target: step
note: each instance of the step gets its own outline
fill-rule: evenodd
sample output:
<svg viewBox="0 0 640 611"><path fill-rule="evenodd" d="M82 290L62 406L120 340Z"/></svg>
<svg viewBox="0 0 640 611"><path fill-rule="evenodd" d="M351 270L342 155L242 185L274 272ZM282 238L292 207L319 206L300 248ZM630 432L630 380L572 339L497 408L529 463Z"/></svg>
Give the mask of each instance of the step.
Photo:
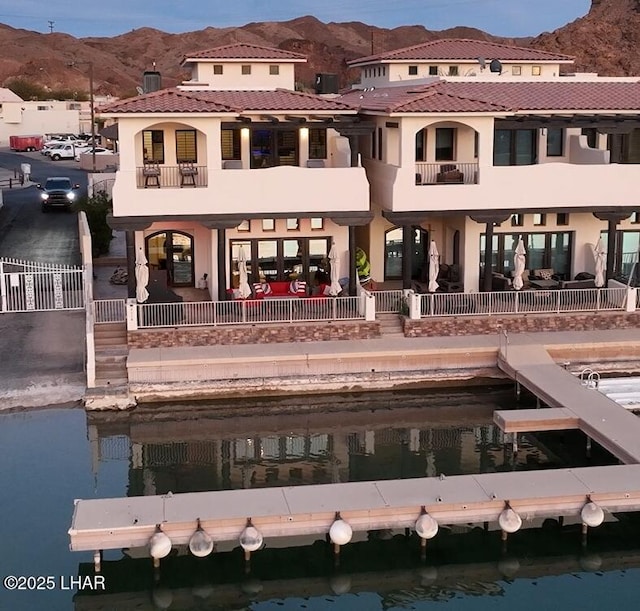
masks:
<svg viewBox="0 0 640 611"><path fill-rule="evenodd" d="M94 335L94 344L97 348L98 346L111 347L127 347L127 342L126 338L122 339L123 338L104 338L100 337L96 338Z"/></svg>
<svg viewBox="0 0 640 611"><path fill-rule="evenodd" d="M95 357L96 366L101 365L120 365L126 367L127 355L112 355L96 354Z"/></svg>
<svg viewBox="0 0 640 611"><path fill-rule="evenodd" d="M127 333L126 329L114 328L103 329L99 324L94 327L94 336L107 337L127 337Z"/></svg>
<svg viewBox="0 0 640 611"><path fill-rule="evenodd" d="M128 387L128 379L124 378L96 378L95 385L96 383L96 388L92 389L93 392L100 388L107 388L116 390L126 392Z"/></svg>

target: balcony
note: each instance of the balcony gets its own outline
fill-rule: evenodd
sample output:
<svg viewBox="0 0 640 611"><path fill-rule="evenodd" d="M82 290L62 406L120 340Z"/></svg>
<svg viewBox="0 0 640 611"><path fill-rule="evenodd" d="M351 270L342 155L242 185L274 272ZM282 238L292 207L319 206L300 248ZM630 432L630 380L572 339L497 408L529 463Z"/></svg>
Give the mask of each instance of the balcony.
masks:
<svg viewBox="0 0 640 611"><path fill-rule="evenodd" d="M415 184L421 186L426 185L449 184L478 184L478 163L460 163L449 161L445 162L431 163L418 162L415 167Z"/></svg>
<svg viewBox="0 0 640 611"><path fill-rule="evenodd" d="M168 166L157 164L147 164L136 168L136 182L137 188L175 188L192 187L201 188L207 186L207 170L206 166L196 166L192 164L181 164L177 166Z"/></svg>
<svg viewBox="0 0 640 611"><path fill-rule="evenodd" d="M245 169L210 169L199 165L194 180L196 185L180 183L186 178L180 174L178 167L160 165L158 174L152 172L145 176L141 166L131 170L119 169L113 191L114 216L134 216L220 214L237 214L241 213L266 215L274 213L308 214L312 212L369 212L369 185L363 167L350 167L310 168L293 166L282 166L257 170Z"/></svg>

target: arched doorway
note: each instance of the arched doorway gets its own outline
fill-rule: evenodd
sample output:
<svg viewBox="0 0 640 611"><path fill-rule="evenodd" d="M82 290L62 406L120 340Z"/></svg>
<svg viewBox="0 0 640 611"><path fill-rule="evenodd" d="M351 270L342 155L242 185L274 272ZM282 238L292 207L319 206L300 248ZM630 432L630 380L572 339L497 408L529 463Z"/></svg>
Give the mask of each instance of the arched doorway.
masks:
<svg viewBox="0 0 640 611"><path fill-rule="evenodd" d="M188 234L177 231L161 231L145 237L145 248L150 270L154 272L166 272L166 286L194 286L194 238Z"/></svg>

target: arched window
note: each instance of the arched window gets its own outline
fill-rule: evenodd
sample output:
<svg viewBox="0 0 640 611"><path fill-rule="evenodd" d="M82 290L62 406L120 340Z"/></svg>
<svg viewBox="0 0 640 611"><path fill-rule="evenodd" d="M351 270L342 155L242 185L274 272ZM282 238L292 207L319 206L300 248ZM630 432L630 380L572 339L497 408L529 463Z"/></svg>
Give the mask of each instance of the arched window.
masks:
<svg viewBox="0 0 640 611"><path fill-rule="evenodd" d="M191 235L177 231L162 231L150 235L145 238L145 248L150 271L166 271L166 286L194 286L194 240Z"/></svg>

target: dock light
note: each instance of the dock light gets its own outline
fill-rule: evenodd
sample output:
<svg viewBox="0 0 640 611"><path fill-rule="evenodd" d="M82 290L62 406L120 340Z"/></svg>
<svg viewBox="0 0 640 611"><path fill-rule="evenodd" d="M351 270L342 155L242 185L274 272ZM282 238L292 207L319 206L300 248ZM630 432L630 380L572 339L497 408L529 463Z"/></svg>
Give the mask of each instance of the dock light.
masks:
<svg viewBox="0 0 640 611"><path fill-rule="evenodd" d="M512 534L518 531L522 525L522 519L511 507L508 500L505 503L505 507L498 517L498 521L503 533L503 540L506 539L507 534Z"/></svg>
<svg viewBox="0 0 640 611"><path fill-rule="evenodd" d="M421 509L421 513L415 524L415 530L419 537L424 541L434 538L438 532L439 526L437 520L427 513L424 506Z"/></svg>
<svg viewBox="0 0 640 611"><path fill-rule="evenodd" d="M260 549L263 544L263 537L259 530L255 528L252 524L251 518L248 518L246 526L239 537L239 541L241 546L245 552L245 560L249 561L251 553Z"/></svg>
<svg viewBox="0 0 640 611"><path fill-rule="evenodd" d="M194 556L201 558L208 556L214 550L214 544L212 539L207 532L202 529L200 519L199 517L197 520L197 526L196 530L189 540L189 549Z"/></svg>
<svg viewBox="0 0 640 611"><path fill-rule="evenodd" d="M172 546L171 540L161 529L160 525L157 523L155 532L149 540L149 546L150 554L154 561L154 567L158 568L160 559L164 558L170 553Z"/></svg>
<svg viewBox="0 0 640 611"><path fill-rule="evenodd" d="M340 512L336 512L335 519L330 528L329 535L332 542L336 546L340 546L345 545L351 541L353 533L351 526L340 517Z"/></svg>

